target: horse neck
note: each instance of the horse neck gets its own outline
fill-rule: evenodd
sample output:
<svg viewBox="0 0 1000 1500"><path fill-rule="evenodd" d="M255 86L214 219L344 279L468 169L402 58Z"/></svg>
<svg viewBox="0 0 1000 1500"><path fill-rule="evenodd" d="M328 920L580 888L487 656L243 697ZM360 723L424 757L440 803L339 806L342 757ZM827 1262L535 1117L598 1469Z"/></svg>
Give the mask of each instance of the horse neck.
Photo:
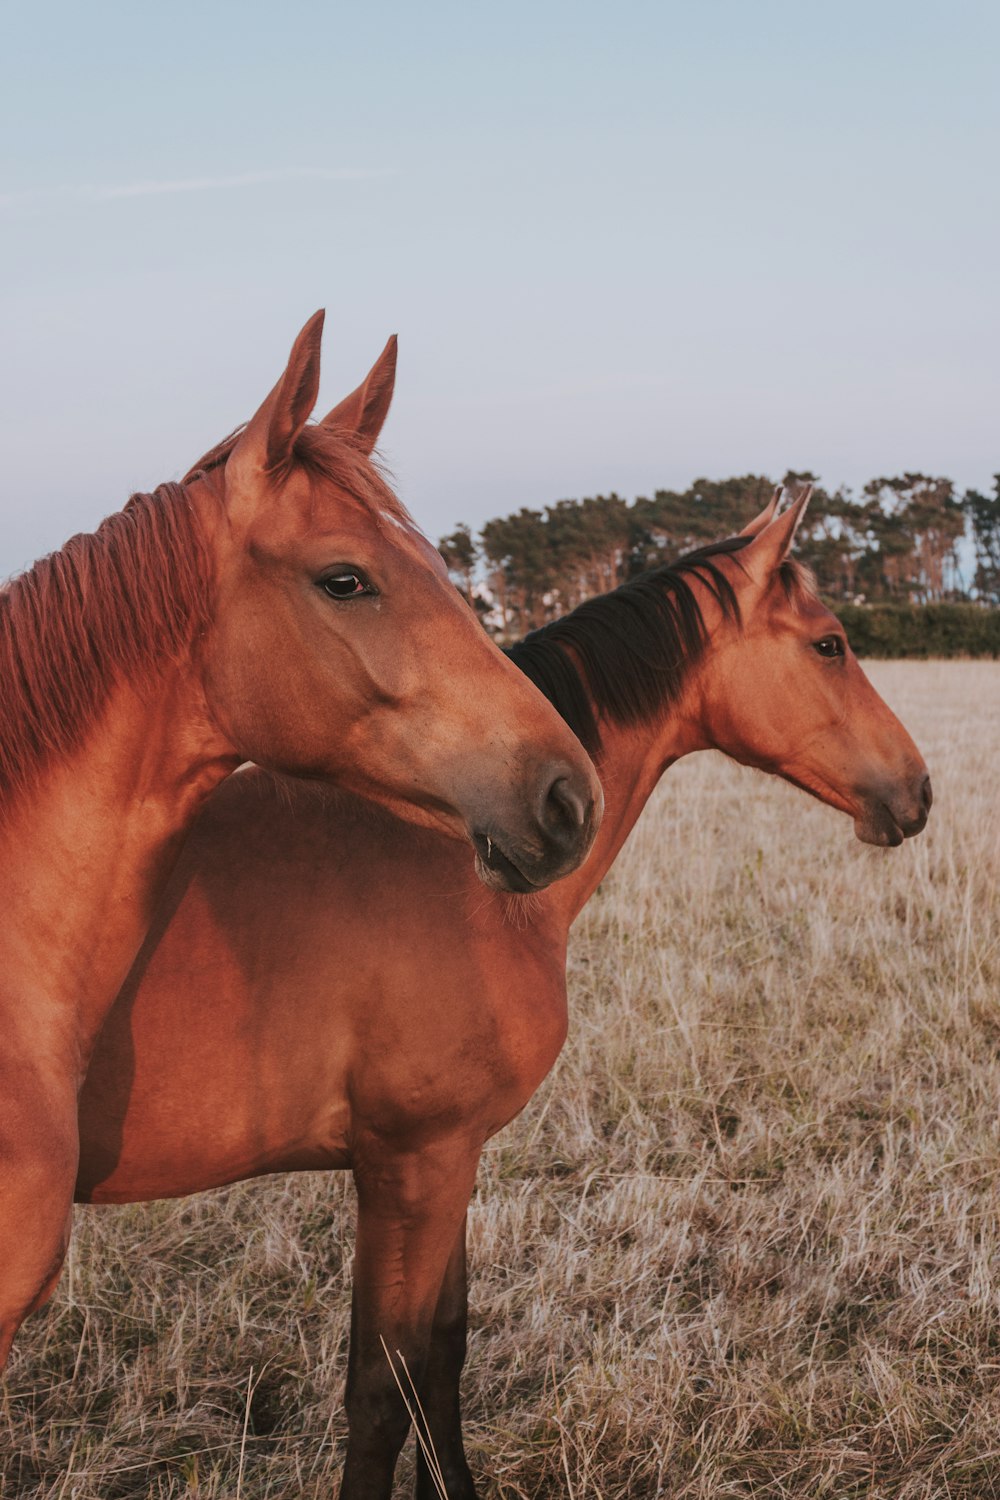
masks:
<svg viewBox="0 0 1000 1500"><path fill-rule="evenodd" d="M578 870L553 886L547 895L566 920L567 927L572 924L610 869L664 772L679 758L706 745L698 696L692 682L680 702L649 723L625 726L605 721L601 726L601 748L596 761L605 796L604 816L593 847L586 861Z"/></svg>
<svg viewBox="0 0 1000 1500"><path fill-rule="evenodd" d="M239 763L231 746L212 722L193 654L156 669L140 686L122 682L111 688L96 720L78 747L41 768L28 786L7 798L0 828L0 989L28 1015L53 1019L84 1067L93 1040L134 958L185 832L203 798Z"/></svg>

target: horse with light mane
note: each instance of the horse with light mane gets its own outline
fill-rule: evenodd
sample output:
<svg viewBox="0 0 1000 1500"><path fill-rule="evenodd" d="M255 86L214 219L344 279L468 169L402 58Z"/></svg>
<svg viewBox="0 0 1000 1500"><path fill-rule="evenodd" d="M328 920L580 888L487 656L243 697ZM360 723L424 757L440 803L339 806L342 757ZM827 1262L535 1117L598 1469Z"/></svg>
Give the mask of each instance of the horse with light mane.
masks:
<svg viewBox="0 0 1000 1500"><path fill-rule="evenodd" d="M298 336L281 379L247 426L206 458L184 482L133 497L126 508L12 581L0 596L0 1030L0 1364L24 1315L48 1296L63 1264L78 1160L77 1097L97 1033L136 956L187 828L210 791L247 758L296 775L327 778L450 835L474 839L480 873L496 889L541 885L574 868L588 848L599 815L600 789L590 761L554 709L489 640L451 586L439 555L418 532L370 458L394 388L395 342L390 343L362 385L315 426L306 426L318 390L322 314L315 315ZM184 1051L183 1035L174 1030L171 1055Z"/></svg>
<svg viewBox="0 0 1000 1500"><path fill-rule="evenodd" d="M512 897L483 896L453 843L381 815L357 798L325 797L252 770L233 779L210 803L194 831L138 963L103 1029L82 1097L79 1199L97 1203L166 1198L273 1171L348 1167L356 1180L359 1204L347 1394L348 1442L342 1500L386 1500L409 1420L383 1349L402 1351L417 1388L449 1500L473 1500L476 1490L463 1451L458 1387L466 1340L465 1216L483 1144L524 1106L557 1057L568 1025L564 961L569 927L609 869L663 771L685 754L712 747L790 781L853 817L859 839L894 845L923 828L931 800L926 767L907 733L873 689L804 570L786 556L808 495L776 517L776 500L743 534L593 599L512 649L513 658L549 696L597 758L607 800L603 826L590 856L576 873L510 911ZM416 1493L423 1500L437 1493L421 1453Z"/></svg>

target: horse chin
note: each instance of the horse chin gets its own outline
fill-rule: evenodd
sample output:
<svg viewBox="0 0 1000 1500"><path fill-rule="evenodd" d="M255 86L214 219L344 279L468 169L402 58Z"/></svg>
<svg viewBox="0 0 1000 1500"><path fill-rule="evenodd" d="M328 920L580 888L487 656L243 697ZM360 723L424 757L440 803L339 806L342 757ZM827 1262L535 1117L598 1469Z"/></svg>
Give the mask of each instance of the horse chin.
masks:
<svg viewBox="0 0 1000 1500"><path fill-rule="evenodd" d="M854 824L856 836L860 841L879 847L896 847L902 844L906 835L884 803L873 799L865 803L863 810L855 819Z"/></svg>
<svg viewBox="0 0 1000 1500"><path fill-rule="evenodd" d="M476 848L475 868L478 878L488 889L503 893L526 894L538 891L540 887L528 879L507 855L492 840L478 834L472 839Z"/></svg>

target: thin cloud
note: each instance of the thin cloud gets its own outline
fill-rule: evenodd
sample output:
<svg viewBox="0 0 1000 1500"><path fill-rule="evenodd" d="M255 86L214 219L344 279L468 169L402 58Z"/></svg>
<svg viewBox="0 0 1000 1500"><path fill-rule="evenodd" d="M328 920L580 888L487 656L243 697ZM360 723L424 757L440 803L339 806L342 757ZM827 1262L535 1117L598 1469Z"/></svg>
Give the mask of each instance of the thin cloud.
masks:
<svg viewBox="0 0 1000 1500"><path fill-rule="evenodd" d="M369 180L392 175L391 169L294 167L223 175L172 179L147 179L124 184L63 186L50 189L36 189L0 195L0 209L39 206L64 202L99 203L132 198L213 191L287 183L300 180L340 182Z"/></svg>

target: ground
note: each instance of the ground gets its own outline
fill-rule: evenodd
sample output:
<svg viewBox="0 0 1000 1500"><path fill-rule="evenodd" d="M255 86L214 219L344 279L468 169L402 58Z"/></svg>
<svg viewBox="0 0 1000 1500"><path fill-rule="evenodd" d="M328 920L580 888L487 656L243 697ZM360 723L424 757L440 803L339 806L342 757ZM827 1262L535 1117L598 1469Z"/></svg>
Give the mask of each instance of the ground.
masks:
<svg viewBox="0 0 1000 1500"><path fill-rule="evenodd" d="M1000 781L1000 663L874 663L870 675L911 730L930 764L937 798L927 833L895 852L858 845L847 820L783 785L704 754L674 768L573 934L570 1038L561 1060L524 1115L488 1149L471 1218L473 1331L465 1390L470 1458L491 1500L616 1500L828 1497L832 1500L1000 1500ZM150 1207L78 1210L70 1263L53 1303L23 1328L2 1395L2 1496L53 1499L330 1500L339 1470L353 1203L344 1177L309 1174Z"/></svg>

